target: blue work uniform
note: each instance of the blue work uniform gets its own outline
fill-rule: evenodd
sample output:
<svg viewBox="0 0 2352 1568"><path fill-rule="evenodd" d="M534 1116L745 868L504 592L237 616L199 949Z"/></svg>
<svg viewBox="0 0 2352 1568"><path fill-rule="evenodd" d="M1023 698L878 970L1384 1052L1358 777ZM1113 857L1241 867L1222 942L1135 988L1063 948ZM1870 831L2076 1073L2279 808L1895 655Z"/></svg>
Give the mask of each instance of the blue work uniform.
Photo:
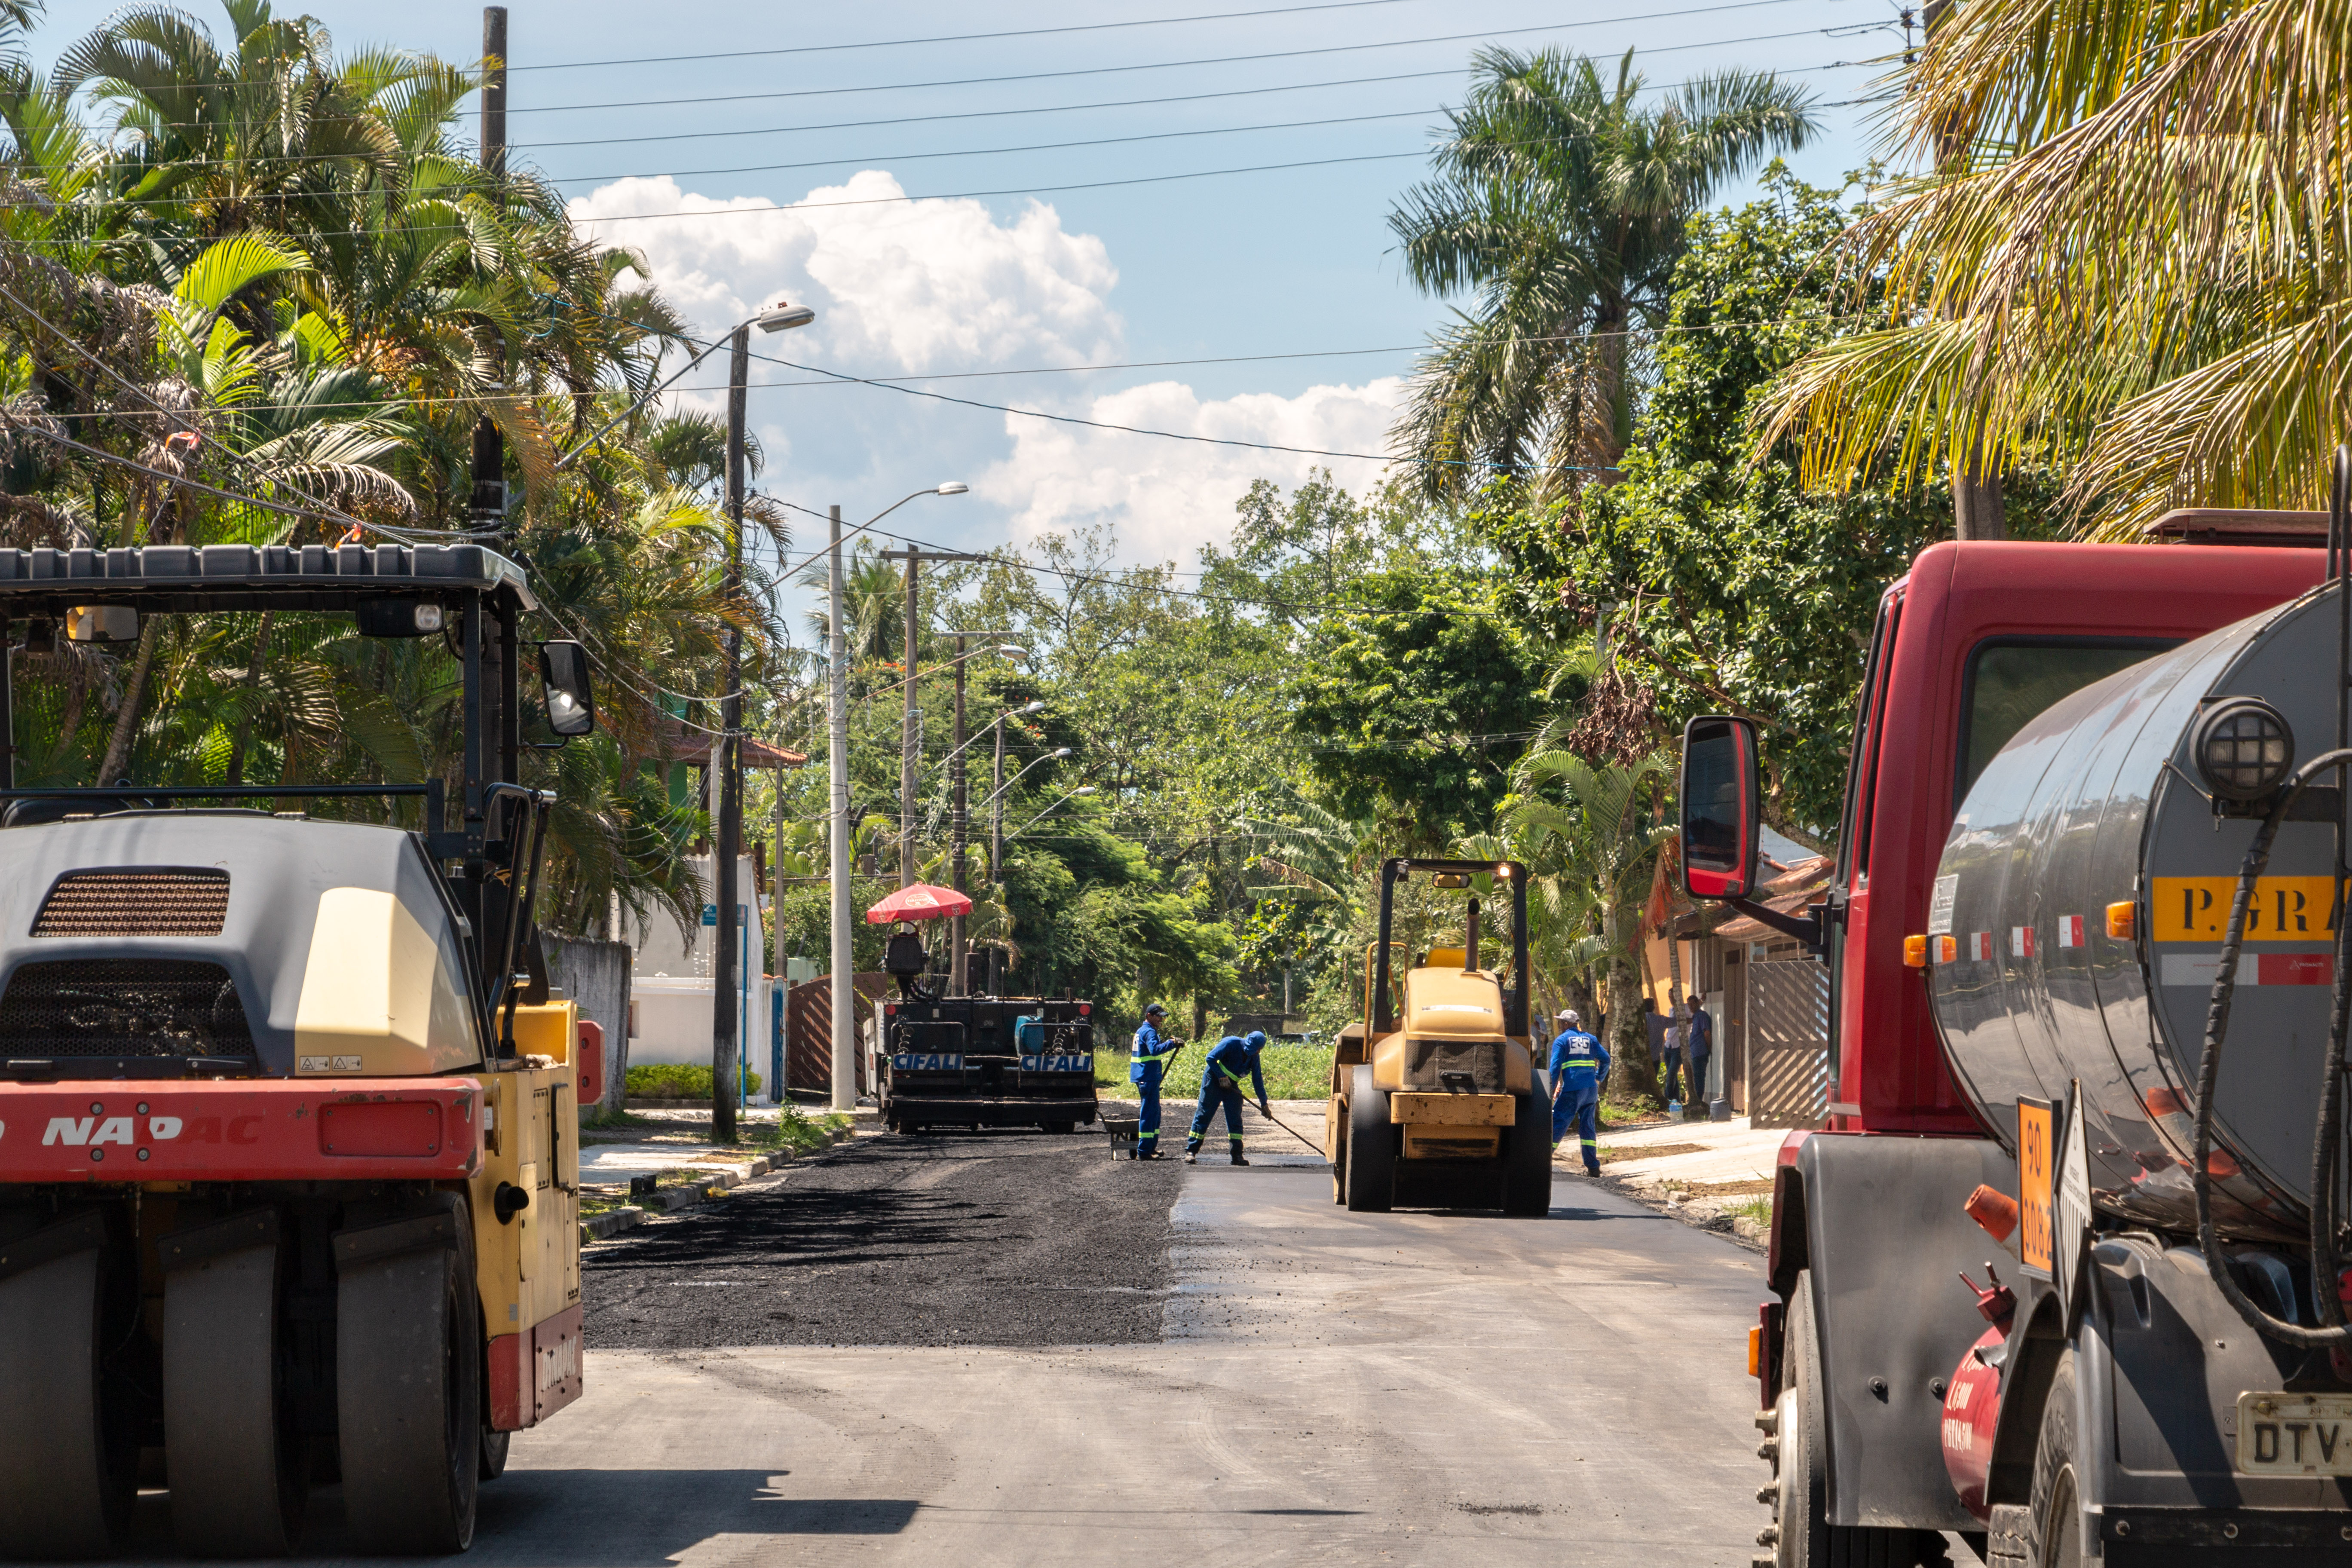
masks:
<svg viewBox="0 0 2352 1568"><path fill-rule="evenodd" d="M1610 1070L1611 1056L1596 1037L1573 1026L1561 1032L1551 1044L1549 1066L1556 1085L1553 1110L1553 1142L1556 1147L1563 1139L1571 1121L1578 1130L1583 1163L1589 1174L1599 1175L1597 1113L1601 1085Z"/></svg>
<svg viewBox="0 0 2352 1568"><path fill-rule="evenodd" d="M1254 1047L1239 1037L1229 1036L1221 1040L1205 1059L1196 1111L1190 1127L1186 1147L1188 1154L1198 1153L1212 1118L1219 1107L1223 1108L1233 1157L1239 1163L1244 1144L1241 1080L1246 1076L1252 1087L1253 1096L1263 1107L1265 1098L1260 1058L1264 1044Z"/></svg>
<svg viewBox="0 0 2352 1568"><path fill-rule="evenodd" d="M1141 1100L1137 1152L1139 1158L1153 1156L1161 1117L1160 1088L1168 1062L1181 1047L1165 1037L1157 1026L1147 1019L1134 1034L1129 1080L1139 1087Z"/></svg>

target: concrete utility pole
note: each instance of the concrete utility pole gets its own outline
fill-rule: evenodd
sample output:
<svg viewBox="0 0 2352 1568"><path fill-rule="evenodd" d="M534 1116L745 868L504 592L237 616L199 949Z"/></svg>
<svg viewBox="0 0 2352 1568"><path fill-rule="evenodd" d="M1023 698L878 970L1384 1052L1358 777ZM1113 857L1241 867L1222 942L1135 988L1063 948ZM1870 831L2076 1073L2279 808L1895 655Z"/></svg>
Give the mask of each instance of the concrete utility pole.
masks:
<svg viewBox="0 0 2352 1568"><path fill-rule="evenodd" d="M1955 449L1949 461L1955 519L1955 539L1965 541L1999 540L2007 538L2003 496L2003 482L1997 455L1985 452L1980 437L1973 437L1965 451ZM1961 128L1948 121L1937 128L1937 159L1939 171L1948 171L1965 162L1969 151ZM1928 0L1923 16L1927 41L1931 48L1939 27L1954 15L1953 0ZM1907 55L1909 16L1905 16Z"/></svg>
<svg viewBox="0 0 2352 1568"><path fill-rule="evenodd" d="M856 1096L853 985L850 798L847 761L848 702L841 510L836 504L829 509L829 766L831 804L829 816L831 1061L831 1102L834 1110L846 1112L855 1109Z"/></svg>
<svg viewBox="0 0 2352 1568"><path fill-rule="evenodd" d="M730 625L726 635L719 733L711 751L717 807L713 877L716 920L713 962L713 1137L718 1142L732 1142L735 1132L740 1043L737 948L743 927L738 913L740 892L738 871L742 826L740 758L742 708L740 690L741 637L740 627ZM742 513L746 476L745 433L749 358L749 327L738 327L732 334L725 484L730 535L725 586L731 597L741 584Z"/></svg>

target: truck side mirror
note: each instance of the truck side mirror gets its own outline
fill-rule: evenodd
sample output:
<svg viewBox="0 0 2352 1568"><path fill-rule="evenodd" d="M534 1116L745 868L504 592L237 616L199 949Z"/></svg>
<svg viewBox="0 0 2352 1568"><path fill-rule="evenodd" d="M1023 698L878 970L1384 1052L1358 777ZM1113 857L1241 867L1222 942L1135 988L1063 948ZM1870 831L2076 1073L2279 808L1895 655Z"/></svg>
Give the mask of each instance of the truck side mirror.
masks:
<svg viewBox="0 0 2352 1568"><path fill-rule="evenodd" d="M596 726L588 656L583 646L576 641L552 641L541 644L540 652L545 711L550 727L556 735L566 738L590 733Z"/></svg>
<svg viewBox="0 0 2352 1568"><path fill-rule="evenodd" d="M1684 888L1693 898L1743 899L1754 892L1759 879L1760 791L1756 733L1751 721L1726 715L1692 718L1685 727L1679 785Z"/></svg>

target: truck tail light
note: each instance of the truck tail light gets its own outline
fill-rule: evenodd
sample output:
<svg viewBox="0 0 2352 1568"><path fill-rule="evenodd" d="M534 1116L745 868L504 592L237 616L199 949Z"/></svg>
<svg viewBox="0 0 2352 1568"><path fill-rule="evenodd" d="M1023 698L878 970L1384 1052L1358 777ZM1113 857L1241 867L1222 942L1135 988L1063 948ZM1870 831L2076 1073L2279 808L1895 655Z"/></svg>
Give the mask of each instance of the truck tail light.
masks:
<svg viewBox="0 0 2352 1568"><path fill-rule="evenodd" d="M1761 1378L1763 1363L1763 1345L1762 1330L1760 1326L1751 1326L1748 1331L1748 1373L1752 1378Z"/></svg>
<svg viewBox="0 0 2352 1568"><path fill-rule="evenodd" d="M1916 968L1925 968L1927 962L1927 939L1924 934L1906 935L1904 940L1904 962L1906 966Z"/></svg>
<svg viewBox="0 0 2352 1568"><path fill-rule="evenodd" d="M2134 940L2136 926L2136 904L2130 901L2110 903L2105 909L2105 930L2110 938L2121 941Z"/></svg>

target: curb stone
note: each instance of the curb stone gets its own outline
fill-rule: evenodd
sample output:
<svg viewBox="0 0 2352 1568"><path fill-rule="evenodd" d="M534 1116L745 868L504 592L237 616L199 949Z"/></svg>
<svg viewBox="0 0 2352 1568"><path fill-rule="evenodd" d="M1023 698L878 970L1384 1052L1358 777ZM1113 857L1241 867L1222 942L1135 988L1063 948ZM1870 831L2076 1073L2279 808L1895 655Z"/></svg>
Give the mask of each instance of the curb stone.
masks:
<svg viewBox="0 0 2352 1568"><path fill-rule="evenodd" d="M745 1164L714 1173L706 1179L654 1193L644 1205L625 1205L580 1221L582 1245L605 1239L643 1224L650 1211L667 1215L704 1204L745 1182L761 1177L803 1156L797 1151L784 1150L757 1156ZM826 1149L847 1141L856 1133L854 1128L825 1130Z"/></svg>

